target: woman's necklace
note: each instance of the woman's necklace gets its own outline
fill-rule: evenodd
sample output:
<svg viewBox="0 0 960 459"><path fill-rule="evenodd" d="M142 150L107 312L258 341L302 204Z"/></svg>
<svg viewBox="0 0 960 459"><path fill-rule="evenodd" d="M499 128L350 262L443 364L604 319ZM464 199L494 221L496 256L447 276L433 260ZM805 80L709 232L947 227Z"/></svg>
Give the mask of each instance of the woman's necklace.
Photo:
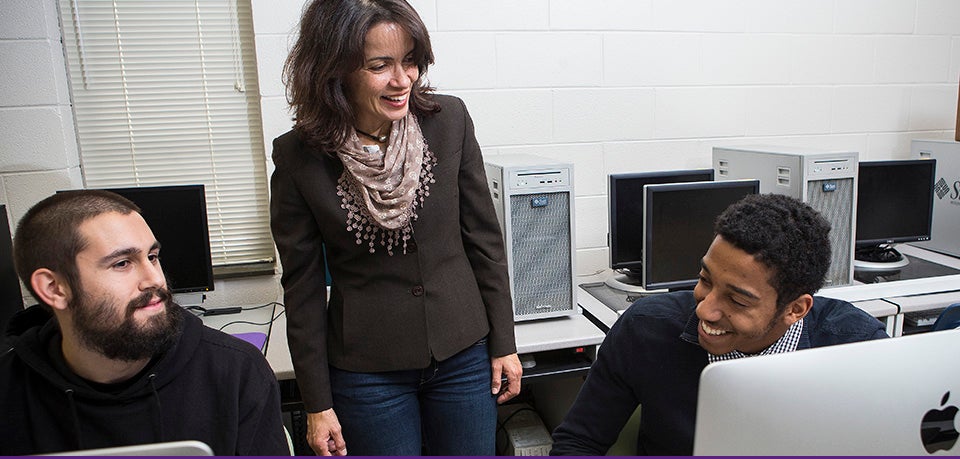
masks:
<svg viewBox="0 0 960 459"><path fill-rule="evenodd" d="M388 139L388 135L377 136L360 130L355 127L355 132L380 143L385 143Z"/></svg>

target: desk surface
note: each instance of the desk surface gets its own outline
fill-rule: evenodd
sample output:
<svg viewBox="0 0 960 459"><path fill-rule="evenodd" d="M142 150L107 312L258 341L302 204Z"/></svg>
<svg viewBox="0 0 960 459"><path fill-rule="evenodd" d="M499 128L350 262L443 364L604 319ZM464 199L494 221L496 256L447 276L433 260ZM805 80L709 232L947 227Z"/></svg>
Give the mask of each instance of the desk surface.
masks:
<svg viewBox="0 0 960 459"><path fill-rule="evenodd" d="M852 285L827 288L820 291L817 295L846 300L877 318L892 316L906 312L939 308L960 301L960 275L946 275L935 277L900 280L870 284L856 283ZM578 301L584 311L594 317L608 328L615 322L624 308L622 304L629 304L626 299L629 294L606 287L602 282L585 284L578 288ZM960 269L960 259L908 245L899 245L898 250L905 254L955 269ZM587 290L610 290L598 293ZM614 301L618 302L613 307L608 304Z"/></svg>
<svg viewBox="0 0 960 459"><path fill-rule="evenodd" d="M229 334L236 334L254 332L265 333L267 337L265 357L279 379L293 379L293 367L286 341L286 316L281 305L275 303L262 307L256 307L262 305L252 305L242 306L242 311L237 314L230 314L207 316L200 317L204 324L211 328L217 329Z"/></svg>
<svg viewBox="0 0 960 459"><path fill-rule="evenodd" d="M269 335L271 328L271 320L275 313L275 309L279 309L273 304L265 305L245 305L241 306L241 312L232 314L213 315L200 317L204 325L224 332L230 334L234 334L254 332L261 332Z"/></svg>
<svg viewBox="0 0 960 459"><path fill-rule="evenodd" d="M858 284L825 289L817 294L849 301L876 317L894 316L900 313L941 307L960 301L960 274L930 278L902 280L871 284ZM229 333L262 332L268 335L265 356L279 379L295 379L295 374L286 338L286 316L281 305L254 309L247 305L240 314L201 317L206 325ZM516 323L516 336L518 352L524 354L574 347L600 345L606 332L595 325L582 314ZM612 308L583 288L577 287L578 303L584 311L608 329L617 319L624 308ZM960 269L960 259L906 245L897 248L905 254ZM623 301L627 305L627 293L623 293Z"/></svg>
<svg viewBox="0 0 960 459"><path fill-rule="evenodd" d="M606 334L581 314L576 315L516 323L515 330L518 353L523 354L582 346L599 345L603 340Z"/></svg>
<svg viewBox="0 0 960 459"><path fill-rule="evenodd" d="M286 314L281 314L274 322L268 341L266 355L267 360L273 369L276 375L278 380L295 379L295 373L287 342L286 325ZM277 308L282 310L282 306Z"/></svg>
<svg viewBox="0 0 960 459"><path fill-rule="evenodd" d="M822 295L854 302L873 299L903 297L908 296L960 291L960 274L934 277L900 280L868 284L856 283L852 285L835 287L824 289L819 293ZM896 248L902 253L953 268L960 269L960 259L908 245L901 245Z"/></svg>
<svg viewBox="0 0 960 459"><path fill-rule="evenodd" d="M216 329L226 326L223 330L228 333L237 333L255 331L267 332L268 338L265 355L268 362L279 380L295 379L295 374L288 346L286 332L286 316L281 305L262 309L245 310L239 314L201 317L206 325ZM601 343L605 335L602 331L581 314L576 315L516 323L515 329L518 352L522 354L576 347L597 345ZM270 326L271 317L276 317Z"/></svg>

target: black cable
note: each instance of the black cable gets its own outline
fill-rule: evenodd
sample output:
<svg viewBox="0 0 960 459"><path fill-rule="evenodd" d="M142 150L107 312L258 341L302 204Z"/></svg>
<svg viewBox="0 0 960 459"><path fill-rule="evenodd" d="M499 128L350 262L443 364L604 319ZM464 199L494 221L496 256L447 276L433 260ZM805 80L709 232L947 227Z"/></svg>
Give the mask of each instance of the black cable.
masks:
<svg viewBox="0 0 960 459"><path fill-rule="evenodd" d="M233 321L229 322L217 329L222 331L228 326L236 324L245 324L258 326L269 325L276 321L279 317L285 313L285 310L282 310L274 316L267 322L261 323L241 320Z"/></svg>
<svg viewBox="0 0 960 459"><path fill-rule="evenodd" d="M193 306L188 306L182 307L197 316L208 316L217 315L213 313L219 309L210 309L195 305ZM237 312L250 311L272 306L278 306L285 309L284 304L276 301L260 305L249 307L243 307L237 308ZM261 324L256 325L266 325L276 320L276 316L269 323ZM222 309L232 309L232 307L219 308Z"/></svg>
<svg viewBox="0 0 960 459"><path fill-rule="evenodd" d="M281 303L277 302L273 301L275 302L270 302L266 304L244 308L240 308L243 310L241 311L247 311L260 309L271 306L278 306L283 307L285 306Z"/></svg>

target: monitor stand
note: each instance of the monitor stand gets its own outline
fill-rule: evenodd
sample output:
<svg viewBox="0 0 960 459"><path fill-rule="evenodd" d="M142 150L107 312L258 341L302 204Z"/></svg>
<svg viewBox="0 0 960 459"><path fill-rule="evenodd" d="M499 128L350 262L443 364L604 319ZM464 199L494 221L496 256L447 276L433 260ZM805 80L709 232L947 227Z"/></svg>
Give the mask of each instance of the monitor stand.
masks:
<svg viewBox="0 0 960 459"><path fill-rule="evenodd" d="M173 302L185 308L193 306L202 306L205 299L205 292L191 292L187 293L173 293Z"/></svg>
<svg viewBox="0 0 960 459"><path fill-rule="evenodd" d="M630 293L649 294L666 293L668 289L662 289L648 290L643 288L639 272L634 271L629 273L619 272L615 272L603 282L610 288Z"/></svg>
<svg viewBox="0 0 960 459"><path fill-rule="evenodd" d="M906 266L910 263L907 257L905 257L891 245L880 245L855 249L854 269L862 271L897 271Z"/></svg>

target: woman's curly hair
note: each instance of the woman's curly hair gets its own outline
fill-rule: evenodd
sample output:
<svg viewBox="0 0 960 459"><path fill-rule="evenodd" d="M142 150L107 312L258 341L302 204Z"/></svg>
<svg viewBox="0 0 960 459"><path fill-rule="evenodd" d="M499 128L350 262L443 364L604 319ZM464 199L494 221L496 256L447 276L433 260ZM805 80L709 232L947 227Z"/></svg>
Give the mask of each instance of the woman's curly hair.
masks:
<svg viewBox="0 0 960 459"><path fill-rule="evenodd" d="M367 32L378 23L391 23L399 25L410 35L414 43L413 59L419 69L419 79L413 84L409 104L414 115L425 116L439 111L439 105L428 96L433 90L426 78L427 68L435 62L428 31L418 14L405 0L314 0L305 6L300 22L298 38L286 59L283 70L288 102L295 115L295 127L307 144L321 151L333 154L344 144L357 115L356 110L350 102L345 82L349 74L361 68L364 60L364 48Z"/></svg>

